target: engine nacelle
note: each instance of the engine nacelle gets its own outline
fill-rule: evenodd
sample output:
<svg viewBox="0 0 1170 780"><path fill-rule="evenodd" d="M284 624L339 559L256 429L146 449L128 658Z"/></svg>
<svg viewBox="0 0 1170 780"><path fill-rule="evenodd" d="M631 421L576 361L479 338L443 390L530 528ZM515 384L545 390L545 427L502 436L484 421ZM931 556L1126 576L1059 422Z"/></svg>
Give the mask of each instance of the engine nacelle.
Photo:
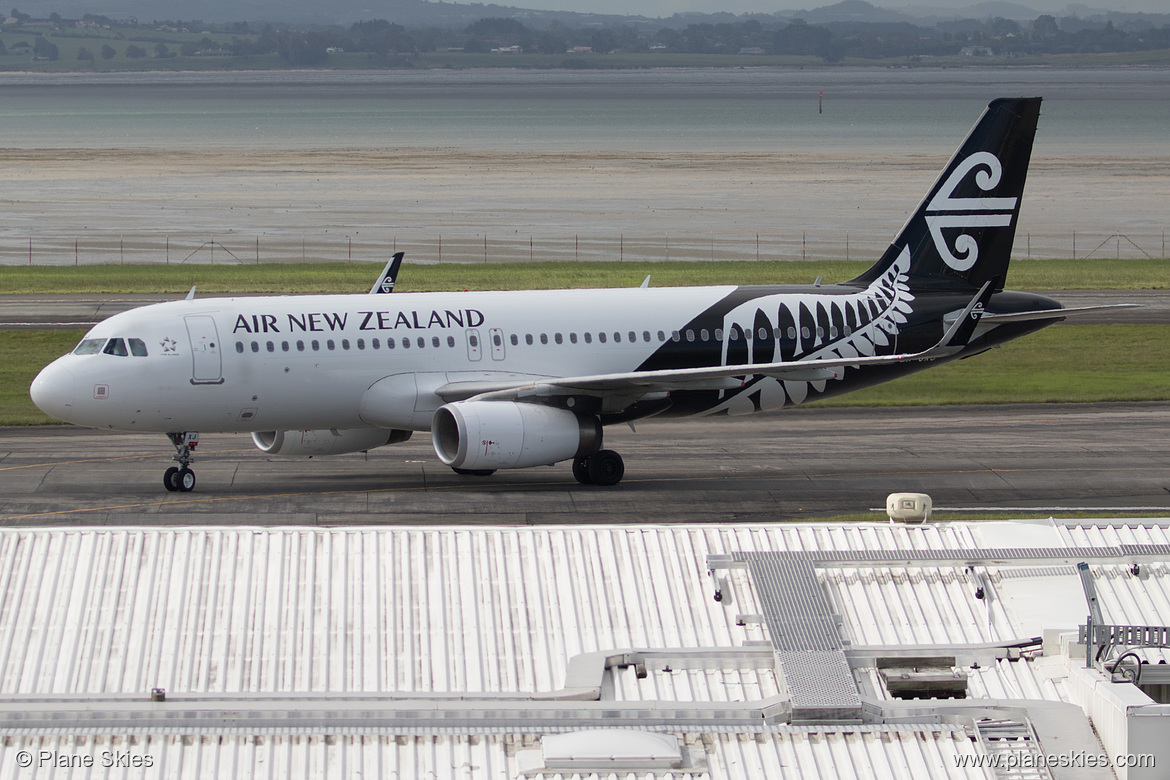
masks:
<svg viewBox="0 0 1170 780"><path fill-rule="evenodd" d="M412 435L412 431L394 430L379 428L339 429L252 432L252 438L256 447L267 454L297 457L340 454L363 451L390 444L406 441Z"/></svg>
<svg viewBox="0 0 1170 780"><path fill-rule="evenodd" d="M507 469L546 465L596 452L601 446L601 425L597 418L581 416L567 410L526 403L479 401L449 403L436 411L432 421L432 442L439 459L449 467L473 470Z"/></svg>

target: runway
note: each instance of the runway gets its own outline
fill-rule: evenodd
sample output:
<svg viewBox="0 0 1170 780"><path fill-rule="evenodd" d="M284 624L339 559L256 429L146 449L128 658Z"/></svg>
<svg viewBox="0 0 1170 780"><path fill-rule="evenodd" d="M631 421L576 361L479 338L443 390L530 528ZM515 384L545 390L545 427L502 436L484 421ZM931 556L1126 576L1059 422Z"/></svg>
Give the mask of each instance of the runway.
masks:
<svg viewBox="0 0 1170 780"><path fill-rule="evenodd" d="M192 494L166 493L160 480L173 451L163 435L115 434L63 427L0 430L0 523L7 526L136 525L208 525L520 524L753 522L823 517L881 507L890 491L928 492L937 507L1027 508L1170 507L1170 402L1126 404L981 406L879 409L799 409L772 415L733 419L642 422L635 433L624 425L607 429L606 446L621 452L626 460L626 479L613 489L578 485L566 464L473 477L459 477L438 462L424 433L409 442L358 454L303 460L273 459L252 448L248 436L204 434L194 466L199 482Z"/></svg>

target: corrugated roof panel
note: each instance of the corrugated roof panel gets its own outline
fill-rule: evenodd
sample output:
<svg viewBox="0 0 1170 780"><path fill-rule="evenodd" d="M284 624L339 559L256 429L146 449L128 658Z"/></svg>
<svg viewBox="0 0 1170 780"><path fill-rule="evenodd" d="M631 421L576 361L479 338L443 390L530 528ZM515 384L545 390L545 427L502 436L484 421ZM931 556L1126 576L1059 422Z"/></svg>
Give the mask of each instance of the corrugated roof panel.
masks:
<svg viewBox="0 0 1170 780"><path fill-rule="evenodd" d="M0 763L8 775L18 768L18 753L27 750L37 763L43 750L59 761L90 759L93 765L84 772L93 779L144 775L163 778L306 778L337 777L466 778L512 780L523 775L521 763L512 738L495 736L439 735L398 737L341 735L195 736L167 735L136 738L108 735L76 738L61 736L18 736L0 745ZM745 777L804 779L818 777L915 780L922 777L984 778L979 771L956 768L956 756L976 754L972 742L960 731L922 731L900 732L791 732L748 734L704 734L693 742L692 755L706 760L708 772L633 771L617 773L625 780L707 777L732 780ZM611 772L583 771L579 772L536 772L530 777L593 780L615 777ZM28 769L27 777L50 771L48 765ZM136 760L151 766L134 768L121 765Z"/></svg>

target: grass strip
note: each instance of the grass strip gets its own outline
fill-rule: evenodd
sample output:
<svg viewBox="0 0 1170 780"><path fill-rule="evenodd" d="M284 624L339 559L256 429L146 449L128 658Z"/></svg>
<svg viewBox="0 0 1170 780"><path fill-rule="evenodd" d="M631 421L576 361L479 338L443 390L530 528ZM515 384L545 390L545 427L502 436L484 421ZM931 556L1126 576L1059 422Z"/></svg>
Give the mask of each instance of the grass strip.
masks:
<svg viewBox="0 0 1170 780"><path fill-rule="evenodd" d="M1047 403L1170 400L1170 336L1170 325L1078 325L1060 324L1024 337L971 359L958 361L891 382L818 403L827 406L898 406L1019 403ZM0 426L54 423L33 406L27 388L41 367L73 348L84 332L77 330L0 331Z"/></svg>
<svg viewBox="0 0 1170 780"><path fill-rule="evenodd" d="M612 262L559 263L410 264L409 255L400 276L398 291L588 288L637 286L649 273L653 287L734 284L811 284L819 275L828 284L853 279L871 264L863 261L659 262L622 263ZM135 293L182 294L195 285L201 294L308 293L367 292L380 269L364 262L327 264L183 265L88 265L84 268L0 266L0 292L15 294L102 294ZM1170 286L1170 259L1116 260L1017 260L1012 263L1007 286L1018 289L1164 289Z"/></svg>

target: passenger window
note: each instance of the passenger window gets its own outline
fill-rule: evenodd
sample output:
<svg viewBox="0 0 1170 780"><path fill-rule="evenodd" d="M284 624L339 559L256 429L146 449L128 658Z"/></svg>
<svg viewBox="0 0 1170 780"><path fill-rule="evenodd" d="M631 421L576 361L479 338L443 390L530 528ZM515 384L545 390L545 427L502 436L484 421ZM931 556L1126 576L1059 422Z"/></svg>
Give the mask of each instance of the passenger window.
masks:
<svg viewBox="0 0 1170 780"><path fill-rule="evenodd" d="M707 329L701 329L700 334L700 340L704 342L709 341L709 333Z"/></svg>
<svg viewBox="0 0 1170 780"><path fill-rule="evenodd" d="M563 343L563 338L561 333L554 334L554 339L555 343L559 345Z"/></svg>
<svg viewBox="0 0 1170 780"><path fill-rule="evenodd" d="M527 345L533 345L534 342L532 334L526 334L525 337L525 341Z"/></svg>
<svg viewBox="0 0 1170 780"><path fill-rule="evenodd" d="M365 350L365 344L364 339L359 338L356 342L356 346L358 350Z"/></svg>
<svg viewBox="0 0 1170 780"><path fill-rule="evenodd" d="M811 336L809 329L806 327L801 327L801 335L803 339L807 339Z"/></svg>
<svg viewBox="0 0 1170 780"><path fill-rule="evenodd" d="M244 351L244 346L243 342L236 342L236 349L237 353L241 353L241 355Z"/></svg>
<svg viewBox="0 0 1170 780"><path fill-rule="evenodd" d="M658 341L660 342L664 342L666 340L665 333L661 330L657 332Z"/></svg>
<svg viewBox="0 0 1170 780"><path fill-rule="evenodd" d="M759 339L767 339L767 332L765 328L762 327L758 329L757 334Z"/></svg>
<svg viewBox="0 0 1170 780"><path fill-rule="evenodd" d="M686 340L689 342L693 342L695 339L695 332L691 329L687 329L686 334Z"/></svg>
<svg viewBox="0 0 1170 780"><path fill-rule="evenodd" d="M789 340L795 340L796 336L796 331L794 327L789 327L787 330L787 335Z"/></svg>
<svg viewBox="0 0 1170 780"><path fill-rule="evenodd" d="M502 337L498 334L493 334L492 339L494 346L498 347L502 346Z"/></svg>
<svg viewBox="0 0 1170 780"><path fill-rule="evenodd" d="M410 348L411 343L409 338L404 337L401 342L404 349Z"/></svg>
<svg viewBox="0 0 1170 780"><path fill-rule="evenodd" d="M252 353L257 353L260 351L258 342L254 341L250 343Z"/></svg>
<svg viewBox="0 0 1170 780"><path fill-rule="evenodd" d="M73 354L80 355L98 354L107 341L104 339L87 339L81 341L75 349Z"/></svg>
<svg viewBox="0 0 1170 780"><path fill-rule="evenodd" d="M266 342L266 348L269 353L275 352L275 344L271 341Z"/></svg>
<svg viewBox="0 0 1170 780"><path fill-rule="evenodd" d="M719 342L723 341L723 330L720 328L715 328L715 340Z"/></svg>
<svg viewBox="0 0 1170 780"><path fill-rule="evenodd" d="M133 356L143 357L147 357L148 353L146 345L141 339L133 338L128 340L130 351Z"/></svg>
<svg viewBox="0 0 1170 780"><path fill-rule="evenodd" d="M298 340L296 343L296 348L298 352L303 352L305 349L305 344L303 340Z"/></svg>
<svg viewBox="0 0 1170 780"><path fill-rule="evenodd" d="M634 343L638 340L637 339L636 333L631 331L628 335L628 339L630 343Z"/></svg>
<svg viewBox="0 0 1170 780"><path fill-rule="evenodd" d="M422 336L417 338L418 347L420 348L424 348L425 346L425 340Z"/></svg>
<svg viewBox="0 0 1170 780"><path fill-rule="evenodd" d="M440 338L437 336L432 336L432 343L433 347L437 348L441 346Z"/></svg>
<svg viewBox="0 0 1170 780"><path fill-rule="evenodd" d="M614 343L620 343L621 341L621 336L620 332L615 332L613 335L613 339Z"/></svg>
<svg viewBox="0 0 1170 780"><path fill-rule="evenodd" d="M290 350L290 346L289 342L285 341L282 341L281 346L283 352L289 352Z"/></svg>
<svg viewBox="0 0 1170 780"><path fill-rule="evenodd" d="M447 343L448 347L454 347L455 345L455 340L453 336L449 335L447 337Z"/></svg>
<svg viewBox="0 0 1170 780"><path fill-rule="evenodd" d="M822 327L817 327L816 332L817 338L821 340L824 336L824 331Z"/></svg>
<svg viewBox="0 0 1170 780"><path fill-rule="evenodd" d="M119 338L113 338L115 339L110 339L103 351L106 354L117 356L129 356L123 339Z"/></svg>
<svg viewBox="0 0 1170 780"><path fill-rule="evenodd" d="M578 340L577 337L577 333L573 332L569 334L569 339L571 344L576 344Z"/></svg>
<svg viewBox="0 0 1170 780"><path fill-rule="evenodd" d="M599 343L606 343L607 336L605 332L598 332L598 339Z"/></svg>
<svg viewBox="0 0 1170 780"><path fill-rule="evenodd" d="M394 349L396 345L395 339L391 338L387 338L386 345L386 349Z"/></svg>
<svg viewBox="0 0 1170 780"><path fill-rule="evenodd" d="M518 336L515 334L510 334L510 341L513 346L518 346L519 340Z"/></svg>
<svg viewBox="0 0 1170 780"><path fill-rule="evenodd" d="M320 350L320 344L318 340L311 340L311 349L315 352Z"/></svg>
<svg viewBox="0 0 1170 780"><path fill-rule="evenodd" d="M326 341L327 350L331 351L335 350L335 342L331 339Z"/></svg>
<svg viewBox="0 0 1170 780"><path fill-rule="evenodd" d="M479 346L478 339L476 335L469 335L469 343L471 347L475 348ZM406 341L404 338L404 342Z"/></svg>
<svg viewBox="0 0 1170 780"><path fill-rule="evenodd" d="M349 350L350 348L350 343L348 339L343 339L341 342L342 349L345 350Z"/></svg>
<svg viewBox="0 0 1170 780"><path fill-rule="evenodd" d="M585 332L583 335L585 343L588 344L592 342L592 334L589 332Z"/></svg>
<svg viewBox="0 0 1170 780"><path fill-rule="evenodd" d="M643 334L643 338L644 342L648 343L651 342L651 336L649 331L644 331Z"/></svg>
<svg viewBox="0 0 1170 780"><path fill-rule="evenodd" d="M380 340L377 338L373 338L371 341L371 348L374 350L378 350L380 347Z"/></svg>
<svg viewBox="0 0 1170 780"><path fill-rule="evenodd" d="M540 337L540 341L542 345L547 345L548 343L548 338L547 334L541 332Z"/></svg>
<svg viewBox="0 0 1170 780"><path fill-rule="evenodd" d="M681 338L679 331L675 330L676 331L672 331L671 340L675 342L680 342Z"/></svg>

